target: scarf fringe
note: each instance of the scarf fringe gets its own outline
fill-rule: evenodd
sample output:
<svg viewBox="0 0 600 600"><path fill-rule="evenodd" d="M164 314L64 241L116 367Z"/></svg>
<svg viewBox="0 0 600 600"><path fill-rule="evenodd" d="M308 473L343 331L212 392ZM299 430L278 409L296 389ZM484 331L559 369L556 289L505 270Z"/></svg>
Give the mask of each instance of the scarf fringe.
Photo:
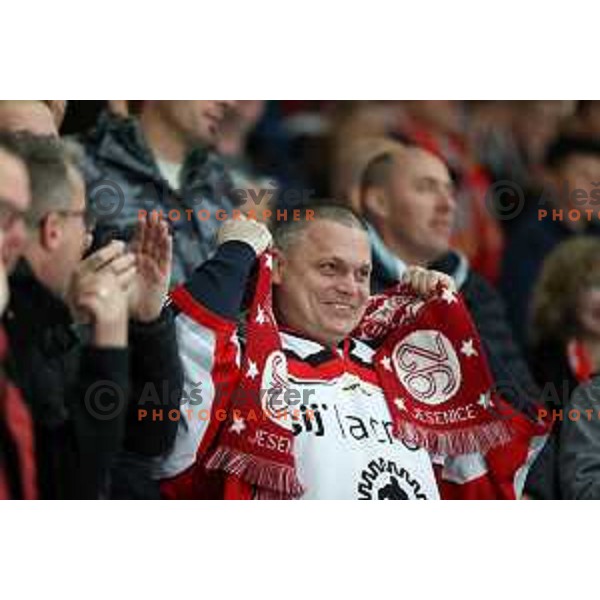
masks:
<svg viewBox="0 0 600 600"><path fill-rule="evenodd" d="M291 498L279 492L274 491L263 488L257 488L254 498L256 500L288 500Z"/></svg>
<svg viewBox="0 0 600 600"><path fill-rule="evenodd" d="M301 497L305 490L299 481L294 467L285 465L254 455L249 454L224 446L219 446L206 462L206 468L210 470L221 470L236 476L250 484L258 487L257 498L262 499L292 499Z"/></svg>
<svg viewBox="0 0 600 600"><path fill-rule="evenodd" d="M479 453L485 454L494 448L508 443L514 438L514 431L508 423L500 421L444 432L437 431L406 421L402 421L396 424L396 432L398 437L408 444L414 444L422 447L431 453L452 456L464 454Z"/></svg>

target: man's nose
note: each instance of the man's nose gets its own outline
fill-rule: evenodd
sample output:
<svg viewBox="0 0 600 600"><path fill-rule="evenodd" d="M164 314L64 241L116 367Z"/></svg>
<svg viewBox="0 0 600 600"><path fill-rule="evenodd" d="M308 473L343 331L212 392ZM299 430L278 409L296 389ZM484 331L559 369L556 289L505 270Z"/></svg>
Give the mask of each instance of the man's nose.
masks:
<svg viewBox="0 0 600 600"><path fill-rule="evenodd" d="M447 213L454 212L456 207L456 201L454 193L450 192L451 191L442 190L439 195L439 205L440 209Z"/></svg>
<svg viewBox="0 0 600 600"><path fill-rule="evenodd" d="M357 292L357 283L352 273L344 276L340 276L337 280L336 285L336 289L338 292L347 296L354 296Z"/></svg>

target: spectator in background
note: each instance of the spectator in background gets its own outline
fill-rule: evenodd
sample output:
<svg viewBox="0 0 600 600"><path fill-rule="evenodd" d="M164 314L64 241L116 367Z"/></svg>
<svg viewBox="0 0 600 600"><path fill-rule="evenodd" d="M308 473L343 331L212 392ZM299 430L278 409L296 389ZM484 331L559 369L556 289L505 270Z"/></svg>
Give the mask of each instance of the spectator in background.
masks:
<svg viewBox="0 0 600 600"><path fill-rule="evenodd" d="M216 148L223 161L229 168L237 170L249 177L253 175L253 167L247 153L248 138L264 112L265 101L257 100L236 102L236 109L227 112L220 126L220 133L216 144Z"/></svg>
<svg viewBox="0 0 600 600"><path fill-rule="evenodd" d="M469 134L472 138L479 158L490 172L494 180L511 180L526 190L537 187L540 181L545 154L549 145L559 133L561 127L574 108L572 101L532 101L489 101L477 103L473 109L471 130Z"/></svg>
<svg viewBox="0 0 600 600"><path fill-rule="evenodd" d="M525 344L531 293L546 256L563 241L583 233L594 235L600 234L600 227L598 223L598 200L594 197L597 193L594 182L600 181L600 143L588 138L560 137L549 148L546 159L549 184L537 200L535 210L528 211L517 225L510 239L503 257L500 288L507 304L508 314L518 341ZM590 210L590 219L585 210Z"/></svg>
<svg viewBox="0 0 600 600"><path fill-rule="evenodd" d="M590 474L584 472L591 464L587 440L595 436L600 443L596 406L589 402L590 398L581 393L572 401L573 392L580 384L589 384L596 373L600 372L600 239L584 236L579 236L561 244L546 258L532 296L531 326L529 338L532 370L540 385L544 387L542 396L549 414L562 410L562 419L554 420L552 436L532 469L527 484L527 492L533 498L556 499L576 496L587 493L584 487L588 481L599 498L600 480L591 485ZM589 423L582 412L582 423L572 423L567 414L573 409L594 409L593 423ZM596 469L600 471L600 453L594 458ZM563 471L559 473L559 455ZM568 485L564 490L561 482Z"/></svg>
<svg viewBox="0 0 600 600"><path fill-rule="evenodd" d="M452 246L465 254L474 270L485 276L491 283L497 283L503 246L503 235L499 224L484 204L485 195L491 182L489 175L478 161L469 140L464 131L466 121L463 103L456 101L428 101L405 101L403 109L407 113L397 132L402 137L440 156L449 167L455 181L457 206L452 241Z"/></svg>
<svg viewBox="0 0 600 600"><path fill-rule="evenodd" d="M33 427L30 414L19 391L11 382L13 374L9 372L6 362L8 348L5 330L0 325L0 499L32 499L37 497L37 492L33 438ZM15 136L4 132L0 132L0 316L4 313L9 300L8 273L13 267L26 240L24 216L30 202L29 179L26 166L15 149Z"/></svg>
<svg viewBox="0 0 600 600"><path fill-rule="evenodd" d="M263 211L274 209L277 201L278 182L273 178L257 171L248 153L249 137L264 112L265 102L258 100L250 101L237 101L235 110L228 111L221 125L219 138L217 144L217 151L227 169L235 190L246 191L246 195L240 207L246 214L252 209L258 220L264 220Z"/></svg>
<svg viewBox="0 0 600 600"><path fill-rule="evenodd" d="M128 239L132 234L141 211L162 211L166 217L171 210L170 223L172 227L174 243L173 283L181 281L191 275L195 268L207 258L215 248L215 236L218 225L216 214L217 209L230 210L234 205L228 195L231 185L222 164L213 151L219 138L221 124L228 111L236 108L233 101L173 101L141 101L136 111L140 115L125 117L107 112L102 114L95 129L81 138L87 157L85 173L91 207L99 218L97 234L99 241L114 236ZM197 214L200 209L206 210L209 218L201 219Z"/></svg>
<svg viewBox="0 0 600 600"><path fill-rule="evenodd" d="M371 160L364 164L361 188L361 213L371 226L370 234L373 257L373 291L381 291L399 281L407 265L431 268L451 276L465 301L481 337L495 381L501 386L506 399L520 410L531 414L538 390L515 343L505 315L503 303L496 291L479 275L472 270L466 257L450 246L451 234L456 216L455 190L448 168L436 155L418 147L403 146L397 142L392 149L390 141L382 140L380 154L372 153Z"/></svg>
<svg viewBox="0 0 600 600"><path fill-rule="evenodd" d="M13 271L27 241L27 229L25 219L30 202L29 177L23 161L18 152L18 136L5 131L0 131L0 150L2 159L1 163L2 167L0 180L2 187L0 187L0 227L2 231L2 243L1 260L8 275Z"/></svg>
<svg viewBox="0 0 600 600"><path fill-rule="evenodd" d="M490 210L499 216L505 235L510 237L518 224L530 210L536 210L536 201L542 193L545 182L544 160L548 147L560 132L574 108L574 101L486 101L468 103L472 107L469 124L469 134L478 157L496 182L511 182L507 185L498 186L502 193L487 198ZM519 202L525 202L523 211L519 211Z"/></svg>
<svg viewBox="0 0 600 600"><path fill-rule="evenodd" d="M168 450L175 437L177 423L165 419L155 422L138 420L137 406L148 396L148 385L152 386L161 409L178 408L181 373L171 315L161 310L167 292L170 244L165 223L140 224L141 237L132 251L126 252L123 242L115 242L81 260L91 241L91 225L85 199L85 186L77 166L82 158L77 148L55 139L24 136L19 149L29 168L33 201L27 217L31 233L23 258L10 279L11 299L5 322L14 353L11 362L18 382L30 406L35 424L40 495L44 498L157 497L158 489L151 479L152 459Z"/></svg>

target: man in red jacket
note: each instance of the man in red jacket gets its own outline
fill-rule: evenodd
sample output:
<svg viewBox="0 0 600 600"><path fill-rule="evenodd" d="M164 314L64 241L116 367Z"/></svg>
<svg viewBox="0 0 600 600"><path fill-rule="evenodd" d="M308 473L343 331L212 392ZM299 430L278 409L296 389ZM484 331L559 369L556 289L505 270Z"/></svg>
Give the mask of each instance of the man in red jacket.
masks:
<svg viewBox="0 0 600 600"><path fill-rule="evenodd" d="M274 231L274 255L267 252L269 232L252 222L228 222L221 228L217 255L202 265L188 284L175 289L171 296L180 313L178 319L180 348L187 373L187 386L176 447L163 466L163 493L165 497L356 499L512 498L519 496L522 483L513 477L527 462L532 432L524 423L506 422L497 414L503 400L491 392L491 379L477 334L449 278L418 267L407 270L405 282L384 295L370 297L371 250L365 225L347 208L323 204L314 207L312 222L278 224ZM242 337L236 327L242 310L245 290L252 296ZM194 399L192 387L201 387L200 402ZM258 278L250 276L257 265Z"/></svg>

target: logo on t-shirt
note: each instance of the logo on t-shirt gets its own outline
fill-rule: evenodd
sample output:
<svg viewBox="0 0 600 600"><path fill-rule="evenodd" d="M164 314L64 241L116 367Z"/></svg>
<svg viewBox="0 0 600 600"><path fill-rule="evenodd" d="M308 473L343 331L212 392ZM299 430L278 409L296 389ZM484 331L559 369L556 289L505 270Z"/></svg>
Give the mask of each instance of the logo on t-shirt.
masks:
<svg viewBox="0 0 600 600"><path fill-rule="evenodd" d="M395 500L428 499L417 478L412 476L404 467L399 467L396 462L382 458L368 462L367 468L361 472L358 487L358 499L365 500Z"/></svg>

